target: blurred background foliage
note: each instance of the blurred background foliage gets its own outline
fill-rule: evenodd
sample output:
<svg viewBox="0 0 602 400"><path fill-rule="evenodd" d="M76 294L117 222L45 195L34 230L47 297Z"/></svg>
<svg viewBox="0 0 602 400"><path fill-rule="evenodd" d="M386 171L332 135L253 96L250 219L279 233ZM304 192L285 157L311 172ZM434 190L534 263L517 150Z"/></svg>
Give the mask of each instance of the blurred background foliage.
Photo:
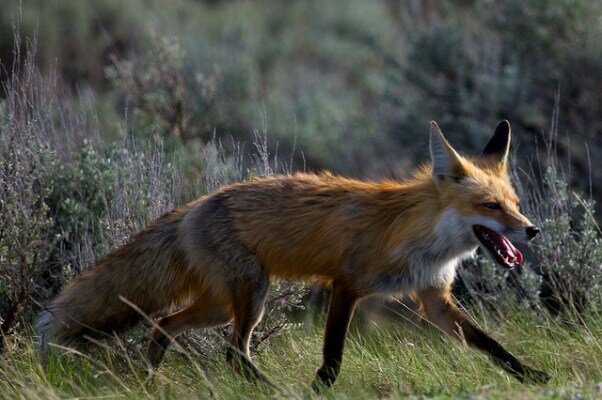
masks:
<svg viewBox="0 0 602 400"><path fill-rule="evenodd" d="M513 124L519 158L525 166L534 159L536 146L550 126L552 110L557 98L560 104L558 152L571 159L573 183L587 190L590 170L594 181L602 179L600 160L586 155L600 153L602 125L602 4L594 0L566 0L547 2L533 0L483 1L312 1L233 1L127 1L103 0L92 2L27 0L20 2L4 0L0 17L0 59L9 66L13 52L12 27L16 17L21 20L22 36L38 37L36 64L45 72L54 69L79 97L91 92L103 108L98 114L104 135L113 140L119 138L114 123L123 119L126 104L136 125L147 128L143 132L188 141L193 138L207 142L214 134L243 141L267 119L271 142L283 154L291 153L295 140L311 169L327 168L343 174L372 177L408 175L408 167L425 158L427 122L436 119L460 149L479 150L499 118L508 118Z"/></svg>
<svg viewBox="0 0 602 400"><path fill-rule="evenodd" d="M489 307L499 306L503 298L517 298L538 313L542 306L553 315L599 308L602 304L600 234L594 211L602 196L597 185L602 177L602 2L594 0L506 0L342 1L244 0L107 0L87 1L0 0L0 78L3 88L0 98L1 201L0 208L0 334L9 332L58 289L67 280L169 208L226 184L253 176L295 170L328 170L361 178L406 178L414 166L428 159L428 121L437 120L453 144L463 152L479 151L501 117L512 121L515 179L525 199L525 208L549 233L529 250L530 267L507 273L480 259L467 265L459 279L458 295ZM300 291L277 285L272 297L279 310L297 306ZM265 319L277 327L283 322L271 314Z"/></svg>

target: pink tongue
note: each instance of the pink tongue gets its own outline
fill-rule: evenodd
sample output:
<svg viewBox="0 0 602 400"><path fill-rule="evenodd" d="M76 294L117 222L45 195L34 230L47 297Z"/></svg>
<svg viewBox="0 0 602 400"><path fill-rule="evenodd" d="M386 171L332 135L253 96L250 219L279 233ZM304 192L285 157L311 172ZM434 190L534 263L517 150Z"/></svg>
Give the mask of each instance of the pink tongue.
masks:
<svg viewBox="0 0 602 400"><path fill-rule="evenodd" d="M498 240L498 244L499 244L503 253L509 258L513 259L517 263L523 263L523 255L505 236L501 235L496 235Z"/></svg>

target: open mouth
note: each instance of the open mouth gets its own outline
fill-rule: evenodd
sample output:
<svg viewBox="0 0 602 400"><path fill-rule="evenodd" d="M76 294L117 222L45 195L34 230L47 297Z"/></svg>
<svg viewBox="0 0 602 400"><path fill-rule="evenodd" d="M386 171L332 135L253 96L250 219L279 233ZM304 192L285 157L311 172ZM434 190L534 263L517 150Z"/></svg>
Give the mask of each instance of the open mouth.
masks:
<svg viewBox="0 0 602 400"><path fill-rule="evenodd" d="M523 262L523 255L505 236L481 225L474 225L473 228L475 234L481 243L489 252L494 259L501 265L509 269Z"/></svg>

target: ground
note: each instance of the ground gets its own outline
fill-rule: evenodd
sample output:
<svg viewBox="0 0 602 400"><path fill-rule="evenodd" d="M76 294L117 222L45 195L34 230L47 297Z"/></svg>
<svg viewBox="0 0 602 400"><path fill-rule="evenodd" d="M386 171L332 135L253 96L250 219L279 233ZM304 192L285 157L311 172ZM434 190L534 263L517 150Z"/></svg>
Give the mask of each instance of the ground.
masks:
<svg viewBox="0 0 602 400"><path fill-rule="evenodd" d="M547 386L538 386L519 383L488 361L486 357L443 335L425 323L411 323L382 326L371 323L353 326L347 345L341 374L334 387L325 394L326 398L347 399L417 397L452 398L602 398L602 316L589 316L577 324L526 314L501 317L494 322L492 318L476 318L480 325L524 361L551 374L552 379ZM311 326L299 325L260 348L254 356L255 363L278 385L276 389L246 382L224 365L224 349L214 350L204 357L171 350L150 382L145 382L146 376L142 359L131 350L144 347L128 343L129 355L114 342L110 342L110 350L96 349L84 353L49 357L45 370L41 365L31 339L21 337L10 341L8 351L0 361L0 399L69 398L208 398L212 396L225 399L288 398L319 398L310 389L311 379L320 362L322 323Z"/></svg>

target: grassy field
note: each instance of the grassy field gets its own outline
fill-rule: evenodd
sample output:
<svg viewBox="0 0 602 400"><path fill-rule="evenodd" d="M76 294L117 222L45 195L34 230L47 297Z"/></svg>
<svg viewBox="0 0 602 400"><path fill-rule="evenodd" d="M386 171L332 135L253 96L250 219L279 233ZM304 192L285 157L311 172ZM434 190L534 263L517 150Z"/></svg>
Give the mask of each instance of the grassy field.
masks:
<svg viewBox="0 0 602 400"><path fill-rule="evenodd" d="M490 319L478 318L480 325L528 363L549 372L553 378L546 387L520 384L488 361L486 357L446 337L424 323L389 326L385 328L369 324L360 331L356 325L353 329L347 344L342 372L334 388L325 394L325 398L387 398L410 397L461 398L600 398L602 394L602 316L590 316L579 326L549 319L513 315L503 321L494 323ZM222 352L215 351L207 356L192 356L191 352L171 351L150 382L146 382L145 364L137 353L143 346L130 343L125 351L113 342L110 349L97 349L87 353L49 358L45 371L40 365L31 340L23 337L12 341L7 352L0 361L0 399L101 398L202 398L247 399L266 398L318 398L309 388L314 372L320 361L322 326L318 324L311 329L300 326L260 348L254 359L260 367L277 385L278 389L247 383L226 366Z"/></svg>

